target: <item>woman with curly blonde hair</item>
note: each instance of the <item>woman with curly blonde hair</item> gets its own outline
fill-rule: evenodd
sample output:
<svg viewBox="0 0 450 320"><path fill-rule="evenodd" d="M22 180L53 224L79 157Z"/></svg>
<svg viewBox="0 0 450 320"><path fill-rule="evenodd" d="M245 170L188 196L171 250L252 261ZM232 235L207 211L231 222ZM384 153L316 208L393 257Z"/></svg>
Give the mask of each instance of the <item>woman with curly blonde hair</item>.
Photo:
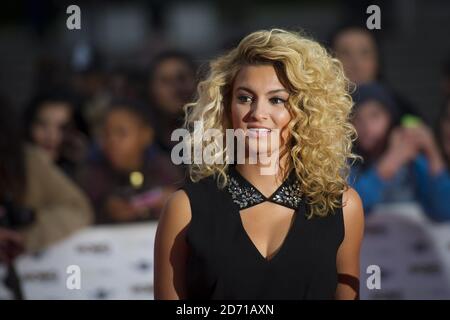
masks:
<svg viewBox="0 0 450 320"><path fill-rule="evenodd" d="M193 161L189 167L189 179L168 201L160 219L155 241L155 299L358 299L359 285L359 253L363 234L364 216L360 197L347 183L349 160L356 158L351 149L356 133L349 121L352 107L348 81L345 77L340 62L332 58L322 46L298 33L277 29L254 32L244 38L237 47L212 61L209 74L205 80L199 83L197 100L187 105L185 127L194 138L188 139L190 151L212 144L210 157L217 161ZM222 134L231 129L244 133L244 139L238 140L244 144L244 161L233 160L238 147L228 141L224 147L221 139L195 139L203 134L205 129L214 129ZM277 157L275 162L262 161L262 154ZM275 164L275 170L270 174L263 170Z"/></svg>

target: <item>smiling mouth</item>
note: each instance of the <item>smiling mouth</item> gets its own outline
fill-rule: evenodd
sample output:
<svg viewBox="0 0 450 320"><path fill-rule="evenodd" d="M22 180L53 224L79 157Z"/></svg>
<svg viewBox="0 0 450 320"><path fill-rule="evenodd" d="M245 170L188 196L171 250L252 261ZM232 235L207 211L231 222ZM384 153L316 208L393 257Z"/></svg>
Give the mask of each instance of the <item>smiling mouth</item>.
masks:
<svg viewBox="0 0 450 320"><path fill-rule="evenodd" d="M253 138L261 137L262 136L266 136L270 134L271 130L272 129L264 128L248 128L247 131L247 136Z"/></svg>

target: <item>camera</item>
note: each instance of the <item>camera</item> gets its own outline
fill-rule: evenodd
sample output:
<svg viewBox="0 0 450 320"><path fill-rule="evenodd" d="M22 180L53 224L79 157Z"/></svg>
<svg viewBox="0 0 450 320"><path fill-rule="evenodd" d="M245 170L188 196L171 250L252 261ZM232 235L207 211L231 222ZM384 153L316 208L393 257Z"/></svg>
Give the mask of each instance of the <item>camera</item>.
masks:
<svg viewBox="0 0 450 320"><path fill-rule="evenodd" d="M34 210L23 206L19 205L13 201L3 199L3 201L0 201L0 227L12 229L19 229L31 225L35 221L35 217Z"/></svg>

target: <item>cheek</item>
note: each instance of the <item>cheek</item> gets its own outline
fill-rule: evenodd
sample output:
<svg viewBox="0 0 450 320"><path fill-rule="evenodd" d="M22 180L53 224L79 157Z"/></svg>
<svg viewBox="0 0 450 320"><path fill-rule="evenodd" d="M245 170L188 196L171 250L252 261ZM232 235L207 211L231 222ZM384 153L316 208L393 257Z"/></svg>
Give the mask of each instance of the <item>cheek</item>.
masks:
<svg viewBox="0 0 450 320"><path fill-rule="evenodd" d="M287 127L292 118L288 110L284 109L280 111L273 114L272 117L274 123L276 128L277 128L282 131L281 132L282 137L286 140L287 139L289 135L289 131Z"/></svg>
<svg viewBox="0 0 450 320"><path fill-rule="evenodd" d="M53 131L55 133L53 133L55 141L60 142L62 142L64 138L64 134L63 130L59 127L55 127Z"/></svg>
<svg viewBox="0 0 450 320"><path fill-rule="evenodd" d="M132 153L133 149L133 146L130 140L126 137L119 137L121 138L116 138L112 141L108 141L108 142L105 146L106 151L109 155L111 157L115 159L120 158L120 159L125 158Z"/></svg>
<svg viewBox="0 0 450 320"><path fill-rule="evenodd" d="M366 117L358 115L354 117L353 122L352 122L359 136L364 135L366 134L367 128L368 126L365 124L370 123Z"/></svg>
<svg viewBox="0 0 450 320"><path fill-rule="evenodd" d="M166 86L162 83L158 81L157 81L152 88L153 97L159 102L161 100L165 99L165 98L167 95L167 90Z"/></svg>
<svg viewBox="0 0 450 320"><path fill-rule="evenodd" d="M124 148L125 148L130 152L137 152L142 150L145 146L144 140L145 140L143 136L140 135L140 132L133 130L126 136L126 137L123 142L124 144Z"/></svg>
<svg viewBox="0 0 450 320"><path fill-rule="evenodd" d="M381 139L387 134L389 123L383 119L382 118L378 118L370 123L368 125L370 129L369 131L372 138L380 140Z"/></svg>
<svg viewBox="0 0 450 320"><path fill-rule="evenodd" d="M31 135L33 141L38 143L42 142L45 138L45 130L42 126L36 125L32 126Z"/></svg>
<svg viewBox="0 0 450 320"><path fill-rule="evenodd" d="M162 100L169 99L170 97L170 88L169 88L165 85L160 85L158 89L158 97Z"/></svg>
<svg viewBox="0 0 450 320"><path fill-rule="evenodd" d="M384 116L380 118L379 122L379 126L380 134L385 135L387 132L390 126L390 119L388 117Z"/></svg>
<svg viewBox="0 0 450 320"><path fill-rule="evenodd" d="M362 65L362 69L367 73L374 73L376 70L376 65L375 61L371 58L366 58Z"/></svg>
<svg viewBox="0 0 450 320"><path fill-rule="evenodd" d="M244 120L243 120L246 114L246 110L244 110L245 108L233 103L231 106L230 110L231 114L231 120L233 129L244 128L245 128L245 124Z"/></svg>

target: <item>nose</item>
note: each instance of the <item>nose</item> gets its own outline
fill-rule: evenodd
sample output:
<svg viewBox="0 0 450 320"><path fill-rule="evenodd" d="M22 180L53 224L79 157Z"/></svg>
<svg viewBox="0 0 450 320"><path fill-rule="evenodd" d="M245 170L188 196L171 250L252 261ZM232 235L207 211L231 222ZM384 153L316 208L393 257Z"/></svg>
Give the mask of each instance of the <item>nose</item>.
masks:
<svg viewBox="0 0 450 320"><path fill-rule="evenodd" d="M267 107L264 102L260 100L256 100L252 105L251 110L251 118L256 121L266 120L268 117L267 111Z"/></svg>

